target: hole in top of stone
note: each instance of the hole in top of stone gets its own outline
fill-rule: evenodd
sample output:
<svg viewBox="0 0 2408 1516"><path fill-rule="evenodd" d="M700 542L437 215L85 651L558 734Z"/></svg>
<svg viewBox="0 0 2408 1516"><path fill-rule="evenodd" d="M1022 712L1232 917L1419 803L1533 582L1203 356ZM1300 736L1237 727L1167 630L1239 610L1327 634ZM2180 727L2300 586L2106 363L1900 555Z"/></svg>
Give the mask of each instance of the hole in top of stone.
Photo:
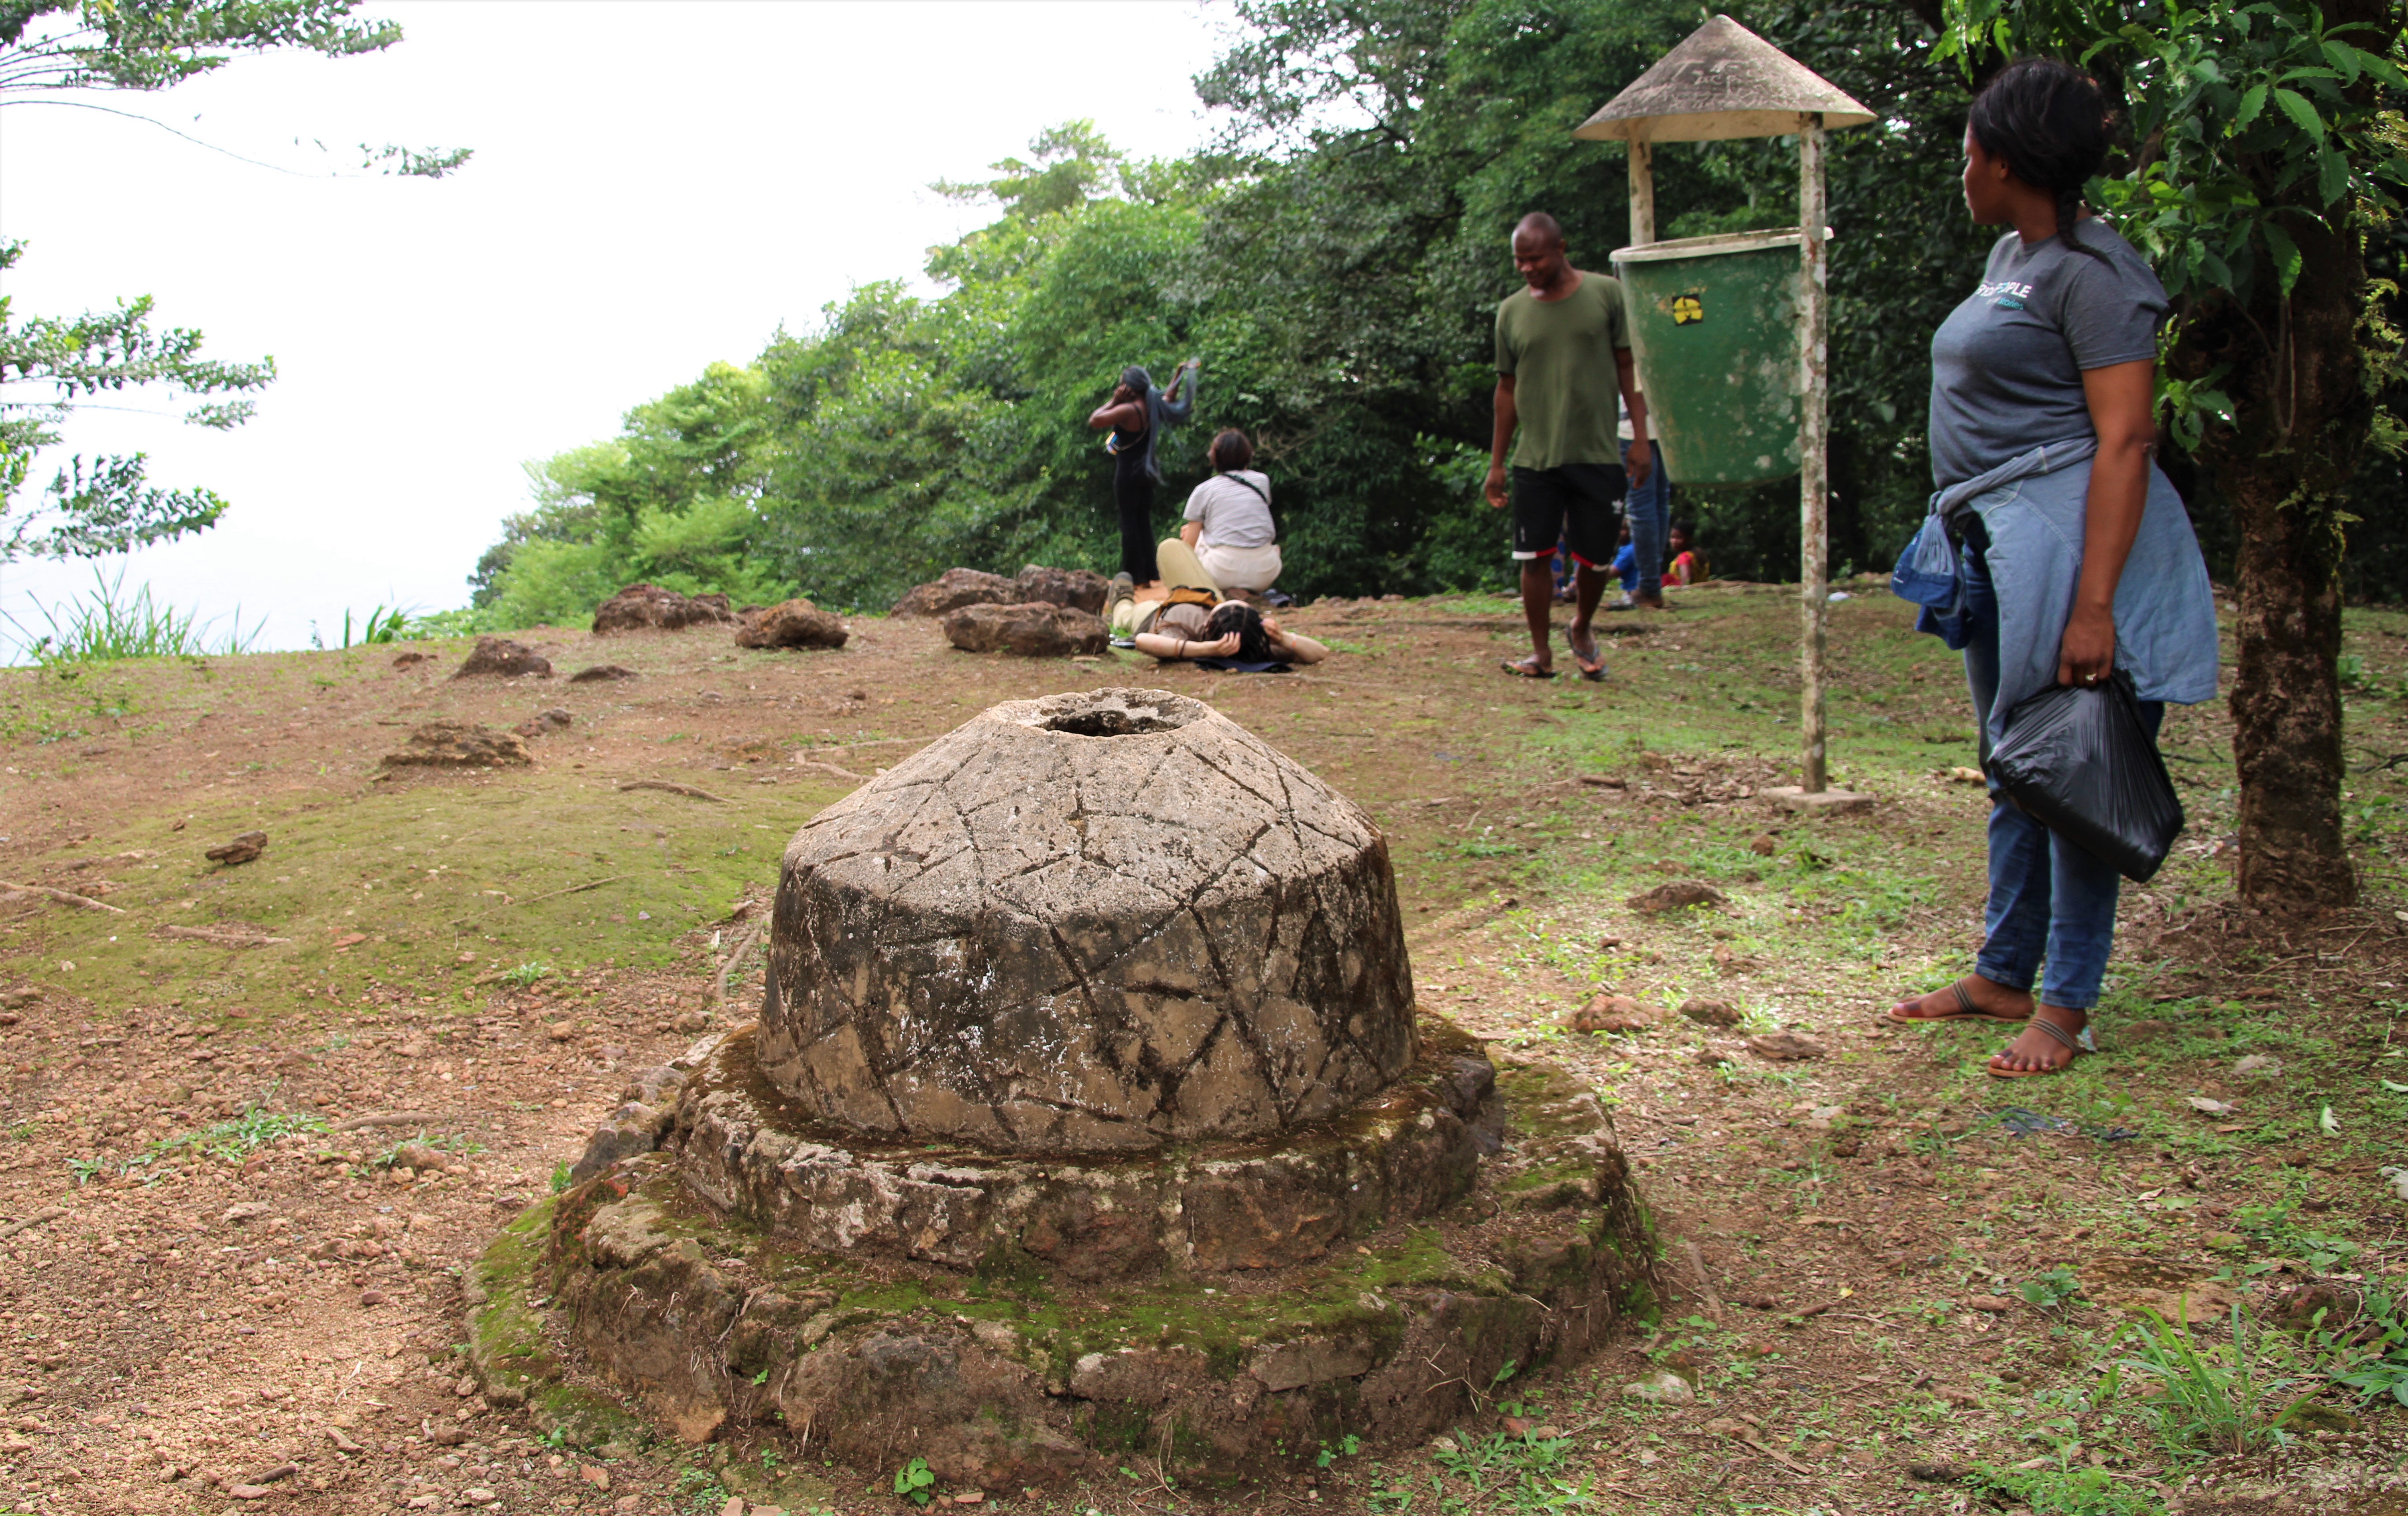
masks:
<svg viewBox="0 0 2408 1516"><path fill-rule="evenodd" d="M1029 724L1039 729L1087 737L1105 737L1168 732L1185 726L1205 708L1191 701L1173 697L1166 699L1131 699L1113 693L1097 693L1043 701Z"/></svg>
<svg viewBox="0 0 2408 1516"><path fill-rule="evenodd" d="M1070 711L1050 717L1039 723L1041 729L1091 737L1112 737L1169 731L1184 724L1184 721L1166 719L1162 713L1146 709L1134 710L1101 708Z"/></svg>

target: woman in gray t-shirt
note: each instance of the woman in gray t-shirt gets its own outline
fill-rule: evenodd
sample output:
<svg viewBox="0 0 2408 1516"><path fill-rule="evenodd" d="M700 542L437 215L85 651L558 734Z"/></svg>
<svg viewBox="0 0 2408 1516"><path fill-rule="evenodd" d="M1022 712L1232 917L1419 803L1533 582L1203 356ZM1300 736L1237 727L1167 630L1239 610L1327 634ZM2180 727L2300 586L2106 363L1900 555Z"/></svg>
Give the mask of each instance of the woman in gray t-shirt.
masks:
<svg viewBox="0 0 2408 1516"><path fill-rule="evenodd" d="M2064 63L2025 59L1997 74L1969 112L1963 191L1974 222L2013 227L1993 248L1982 281L1934 335L1929 433L1938 508L1962 523L1966 665L1985 760L2009 711L2046 685L2097 685L2120 671L2134 679L2144 724L2154 736L2168 700L2195 702L2214 695L2215 628L2203 563L2180 500L2154 463L2153 362L2168 301L2156 277L2129 244L2082 207L2081 188L2104 164L2106 107L2094 82ZM2111 952L2119 879L2114 867L2054 835L2001 797L1991 812L1985 939L1971 976L1892 1008L1893 1021L1992 1020L2022 1025L2022 1033L1988 1064L1992 1075L2010 1078L2056 1072L2075 1057Z"/></svg>

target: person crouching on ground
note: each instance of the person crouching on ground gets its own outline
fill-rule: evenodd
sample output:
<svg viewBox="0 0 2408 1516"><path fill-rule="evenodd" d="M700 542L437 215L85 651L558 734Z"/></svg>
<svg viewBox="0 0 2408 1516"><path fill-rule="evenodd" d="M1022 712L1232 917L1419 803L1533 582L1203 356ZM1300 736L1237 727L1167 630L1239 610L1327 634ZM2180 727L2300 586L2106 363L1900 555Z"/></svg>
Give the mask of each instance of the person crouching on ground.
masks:
<svg viewBox="0 0 2408 1516"><path fill-rule="evenodd" d="M1684 587L1704 582L1709 577L1705 562L1695 549L1696 534L1694 522L1674 522L1667 535L1667 548L1672 555L1663 570L1662 585Z"/></svg>
<svg viewBox="0 0 2408 1516"><path fill-rule="evenodd" d="M1254 450L1242 432L1226 428L1213 437L1209 454L1215 474L1190 493L1179 539L1190 549L1221 594L1268 592L1280 575L1283 565L1270 508L1270 482L1265 474L1250 467Z"/></svg>
<svg viewBox="0 0 2408 1516"><path fill-rule="evenodd" d="M1629 482L1648 479L1655 468L1644 400L1638 389L1620 281L1570 265L1559 224L1549 215L1535 211L1517 223L1512 237L1512 259L1526 285L1498 305L1494 360L1498 370L1491 464L1483 492L1493 509L1508 506L1508 451L1512 450L1512 557L1521 564L1521 586L1533 652L1502 667L1523 678L1551 679L1552 569L1560 532L1576 564L1574 613L1567 636L1583 679L1602 679L1606 667L1590 625L1614 553L1619 503ZM1618 429L1616 389L1631 421L1634 441L1626 465Z"/></svg>
<svg viewBox="0 0 2408 1516"><path fill-rule="evenodd" d="M1198 661L1217 668L1260 672L1281 665L1311 665L1327 656L1327 647L1302 634L1283 630L1276 620L1265 617L1244 602L1230 601L1210 608L1195 604L1168 603L1134 638L1135 649L1164 661Z"/></svg>
<svg viewBox="0 0 2408 1516"><path fill-rule="evenodd" d="M1978 284L1935 333L1928 435L1936 493L1925 530L1960 543L1952 607L1943 618L1928 605L1916 624L1963 651L1985 766L2015 706L2052 686L2090 686L2128 675L2145 728L2154 737L2166 702L2200 703L2217 692L2217 628L2207 571L2182 499L2155 462L2154 365L2169 299L2146 262L2122 236L2083 209L2081 191L2108 155L2107 104L2092 79L2060 61L2022 60L2002 68L1971 105L1965 140L1964 199L1976 224L2006 224ZM2023 1028L1987 1066L2002 1079L2055 1073L2077 1056L2112 950L2120 881L2117 871L1993 794L1985 941L1970 976L1891 1008L1894 1022L1991 1020Z"/></svg>

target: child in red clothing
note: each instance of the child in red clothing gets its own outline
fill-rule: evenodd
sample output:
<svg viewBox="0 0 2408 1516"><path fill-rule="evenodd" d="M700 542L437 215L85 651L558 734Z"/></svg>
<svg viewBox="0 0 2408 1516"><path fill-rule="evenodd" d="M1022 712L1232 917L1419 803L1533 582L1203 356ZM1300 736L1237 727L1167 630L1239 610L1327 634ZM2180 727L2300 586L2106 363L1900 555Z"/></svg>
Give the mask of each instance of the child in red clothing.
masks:
<svg viewBox="0 0 2408 1516"><path fill-rule="evenodd" d="M1704 560L1694 549L1695 528L1692 522L1673 523L1668 534L1667 545L1671 556L1664 570L1663 582L1668 587L1691 585L1702 582L1710 577Z"/></svg>

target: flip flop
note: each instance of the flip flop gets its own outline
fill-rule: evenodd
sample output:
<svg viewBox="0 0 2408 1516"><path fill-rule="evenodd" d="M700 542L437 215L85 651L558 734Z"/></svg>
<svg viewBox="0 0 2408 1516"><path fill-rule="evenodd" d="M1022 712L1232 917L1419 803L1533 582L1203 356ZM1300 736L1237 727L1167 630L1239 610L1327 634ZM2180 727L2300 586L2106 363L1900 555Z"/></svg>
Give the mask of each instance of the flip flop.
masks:
<svg viewBox="0 0 2408 1516"><path fill-rule="evenodd" d="M1521 678L1541 680L1551 679L1555 677L1552 669L1540 667L1534 658L1501 661L1500 666L1504 671Z"/></svg>
<svg viewBox="0 0 2408 1516"><path fill-rule="evenodd" d="M1981 1021L2020 1025L2028 1022L2028 1016L2009 1016L1983 1010L1974 1005L1961 979L1949 986L1956 1004L1956 1008L1935 1015L1900 1015L1912 1002L1902 1002L1893 1007L1887 1014L1887 1021L1904 1024L1931 1024L1966 1021Z"/></svg>
<svg viewBox="0 0 2408 1516"><path fill-rule="evenodd" d="M1603 680L1606 674L1605 661L1592 631L1589 636L1585 652L1577 642L1570 645L1581 678L1584 680L1595 682Z"/></svg>
<svg viewBox="0 0 2408 1516"><path fill-rule="evenodd" d="M2068 1050L2066 1062L2052 1067L2010 1069L1999 1067L1995 1058L2005 1054L2003 1049L1986 1066L1986 1072L1995 1079L2017 1079L2061 1073L2071 1066L2072 1062L2086 1051L2079 1040L2080 1033L2070 1032L2052 1022L2034 1016L2028 1024L2042 1031Z"/></svg>

